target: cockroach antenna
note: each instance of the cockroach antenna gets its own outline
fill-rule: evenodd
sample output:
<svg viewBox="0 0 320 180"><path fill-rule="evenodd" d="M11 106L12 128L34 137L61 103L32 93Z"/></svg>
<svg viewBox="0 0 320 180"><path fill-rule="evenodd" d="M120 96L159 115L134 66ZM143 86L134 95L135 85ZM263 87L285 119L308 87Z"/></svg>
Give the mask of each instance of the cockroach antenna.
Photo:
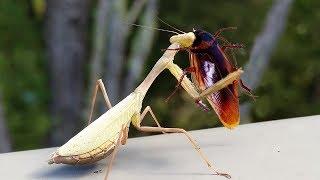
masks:
<svg viewBox="0 0 320 180"><path fill-rule="evenodd" d="M177 34L180 34L177 32L173 31L159 28L151 27L143 25L141 25L133 23L126 23L133 26L149 29L152 30L157 30L161 31L166 32Z"/></svg>
<svg viewBox="0 0 320 180"><path fill-rule="evenodd" d="M157 15L157 19L161 22L170 27L177 31L181 32L182 33L187 33L171 25L163 20L159 17Z"/></svg>

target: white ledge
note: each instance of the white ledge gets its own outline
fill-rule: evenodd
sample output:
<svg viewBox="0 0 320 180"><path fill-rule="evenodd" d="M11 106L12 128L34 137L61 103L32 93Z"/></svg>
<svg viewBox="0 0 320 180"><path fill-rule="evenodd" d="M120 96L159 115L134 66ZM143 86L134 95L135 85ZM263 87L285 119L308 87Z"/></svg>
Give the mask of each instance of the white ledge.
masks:
<svg viewBox="0 0 320 180"><path fill-rule="evenodd" d="M234 180L240 179L247 180L320 180L320 116L305 117L242 125L236 129L231 131L224 128L218 128L194 131L192 133L204 152L217 168L230 174ZM136 180L148 179L159 180L169 179L180 180L203 179L203 180L222 179L226 178L209 175L209 171L202 161L191 147L184 136L180 134L166 134L153 136L129 139L127 145L121 147L110 175L109 180L121 180L125 179ZM102 180L104 175L106 159L92 165L82 166L54 165L49 165L45 162L56 148L44 149L0 154L0 175L1 179L92 179Z"/></svg>

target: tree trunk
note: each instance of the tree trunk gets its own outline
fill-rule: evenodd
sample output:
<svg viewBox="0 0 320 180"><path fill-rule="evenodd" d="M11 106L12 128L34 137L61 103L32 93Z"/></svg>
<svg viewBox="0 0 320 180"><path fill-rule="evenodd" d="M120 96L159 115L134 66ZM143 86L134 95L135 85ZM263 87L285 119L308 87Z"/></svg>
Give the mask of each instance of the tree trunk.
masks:
<svg viewBox="0 0 320 180"><path fill-rule="evenodd" d="M134 1L130 9L128 11L126 7L127 5L126 0L113 0L112 6L112 10L110 17L108 30L108 34L109 38L106 46L107 50L105 59L106 67L104 74L104 78L106 81L107 87L110 93L110 100L114 105L118 102L121 97L120 89L122 89L121 79L124 65L125 50L127 42L127 38L129 34L129 24L134 23L141 11L146 1L144 0L138 0Z"/></svg>
<svg viewBox="0 0 320 180"><path fill-rule="evenodd" d="M133 42L131 48L131 52L128 59L129 65L129 70L124 82L124 87L123 91L122 96L124 96L128 94L134 90L136 83L144 69L144 64L147 58L152 47L152 44L154 37L156 31L147 29L140 28L138 31L137 35L134 37ZM141 23L142 25L150 27L156 27L156 21L155 21L157 13L157 0L149 0L147 3L146 8L142 16Z"/></svg>
<svg viewBox="0 0 320 180"><path fill-rule="evenodd" d="M123 71L124 51L127 39L127 35L124 29L126 25L121 22L124 15L124 11L123 6L126 6L123 0L115 0L114 4L115 8L113 8L113 13L111 13L111 18L109 22L108 32L109 38L107 42L106 49L105 65L104 78L106 82L106 85L108 89L110 100L112 104L116 104L119 99L120 84L122 72Z"/></svg>
<svg viewBox="0 0 320 180"><path fill-rule="evenodd" d="M88 21L90 5L89 0L47 0L47 15L45 23L45 38L49 63L48 62L50 77L50 84L52 92L51 108L52 120L51 145L59 145L63 143L75 134L77 128L81 121L82 100L83 96L84 70L84 62L87 57L87 50L86 45L88 26Z"/></svg>
<svg viewBox="0 0 320 180"><path fill-rule="evenodd" d="M108 15L109 15L111 0L99 0L98 3L97 7L97 11L95 19L95 29L93 47L90 61L91 65L89 82L89 86L90 92L89 90L90 94L94 88L95 84L95 83L98 79L102 78L102 60L104 59L105 55L105 44L107 40L107 33L109 21Z"/></svg>
<svg viewBox="0 0 320 180"><path fill-rule="evenodd" d="M5 117L3 107L1 93L0 96L0 153L10 152L11 150L11 143L8 131L8 129L5 122Z"/></svg>
<svg viewBox="0 0 320 180"><path fill-rule="evenodd" d="M272 7L268 13L265 25L262 32L258 35L255 42L250 54L251 54L249 60L244 69L245 73L242 77L242 79L246 84L249 87L253 90L257 88L265 70L266 70L270 61L270 57L280 38L285 28L286 23L289 12L290 5L292 4L293 0L276 0ZM240 106L242 123L250 123L250 117L249 115L251 107L251 104L246 103Z"/></svg>

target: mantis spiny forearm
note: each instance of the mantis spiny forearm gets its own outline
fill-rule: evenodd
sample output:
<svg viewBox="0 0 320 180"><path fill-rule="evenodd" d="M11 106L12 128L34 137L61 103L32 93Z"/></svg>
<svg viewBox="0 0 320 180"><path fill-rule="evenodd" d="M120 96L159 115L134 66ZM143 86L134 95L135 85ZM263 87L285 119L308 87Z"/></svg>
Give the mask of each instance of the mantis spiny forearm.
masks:
<svg viewBox="0 0 320 180"><path fill-rule="evenodd" d="M181 85L186 91L194 100L199 100L197 99L203 98L212 93L216 92L230 84L234 81L240 78L240 76L243 72L244 71L240 68L235 71L231 73L227 76L221 80L216 83L212 86L205 90L200 93L198 91L191 81L190 81L188 77L184 76L183 71L179 66L172 62L170 62L167 66L166 68L173 74L178 81L182 78L183 78Z"/></svg>

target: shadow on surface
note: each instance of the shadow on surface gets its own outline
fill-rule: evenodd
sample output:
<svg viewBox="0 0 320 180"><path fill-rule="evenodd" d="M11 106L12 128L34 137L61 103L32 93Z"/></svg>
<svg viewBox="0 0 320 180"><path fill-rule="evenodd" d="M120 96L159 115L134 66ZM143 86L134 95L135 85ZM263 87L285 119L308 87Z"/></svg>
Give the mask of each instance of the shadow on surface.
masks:
<svg viewBox="0 0 320 180"><path fill-rule="evenodd" d="M193 172L195 173L189 172L149 172L149 174L156 175L165 175L180 176L216 176L218 175L214 175L209 173L199 173Z"/></svg>
<svg viewBox="0 0 320 180"><path fill-rule="evenodd" d="M56 167L51 167L47 168L41 172L36 172L32 174L32 178L41 179L46 179L53 178L57 179L68 178L75 178L83 176L87 174L94 174L96 170L97 171L99 164L94 164L82 166L78 166L62 165L58 164L60 165L50 165Z"/></svg>

